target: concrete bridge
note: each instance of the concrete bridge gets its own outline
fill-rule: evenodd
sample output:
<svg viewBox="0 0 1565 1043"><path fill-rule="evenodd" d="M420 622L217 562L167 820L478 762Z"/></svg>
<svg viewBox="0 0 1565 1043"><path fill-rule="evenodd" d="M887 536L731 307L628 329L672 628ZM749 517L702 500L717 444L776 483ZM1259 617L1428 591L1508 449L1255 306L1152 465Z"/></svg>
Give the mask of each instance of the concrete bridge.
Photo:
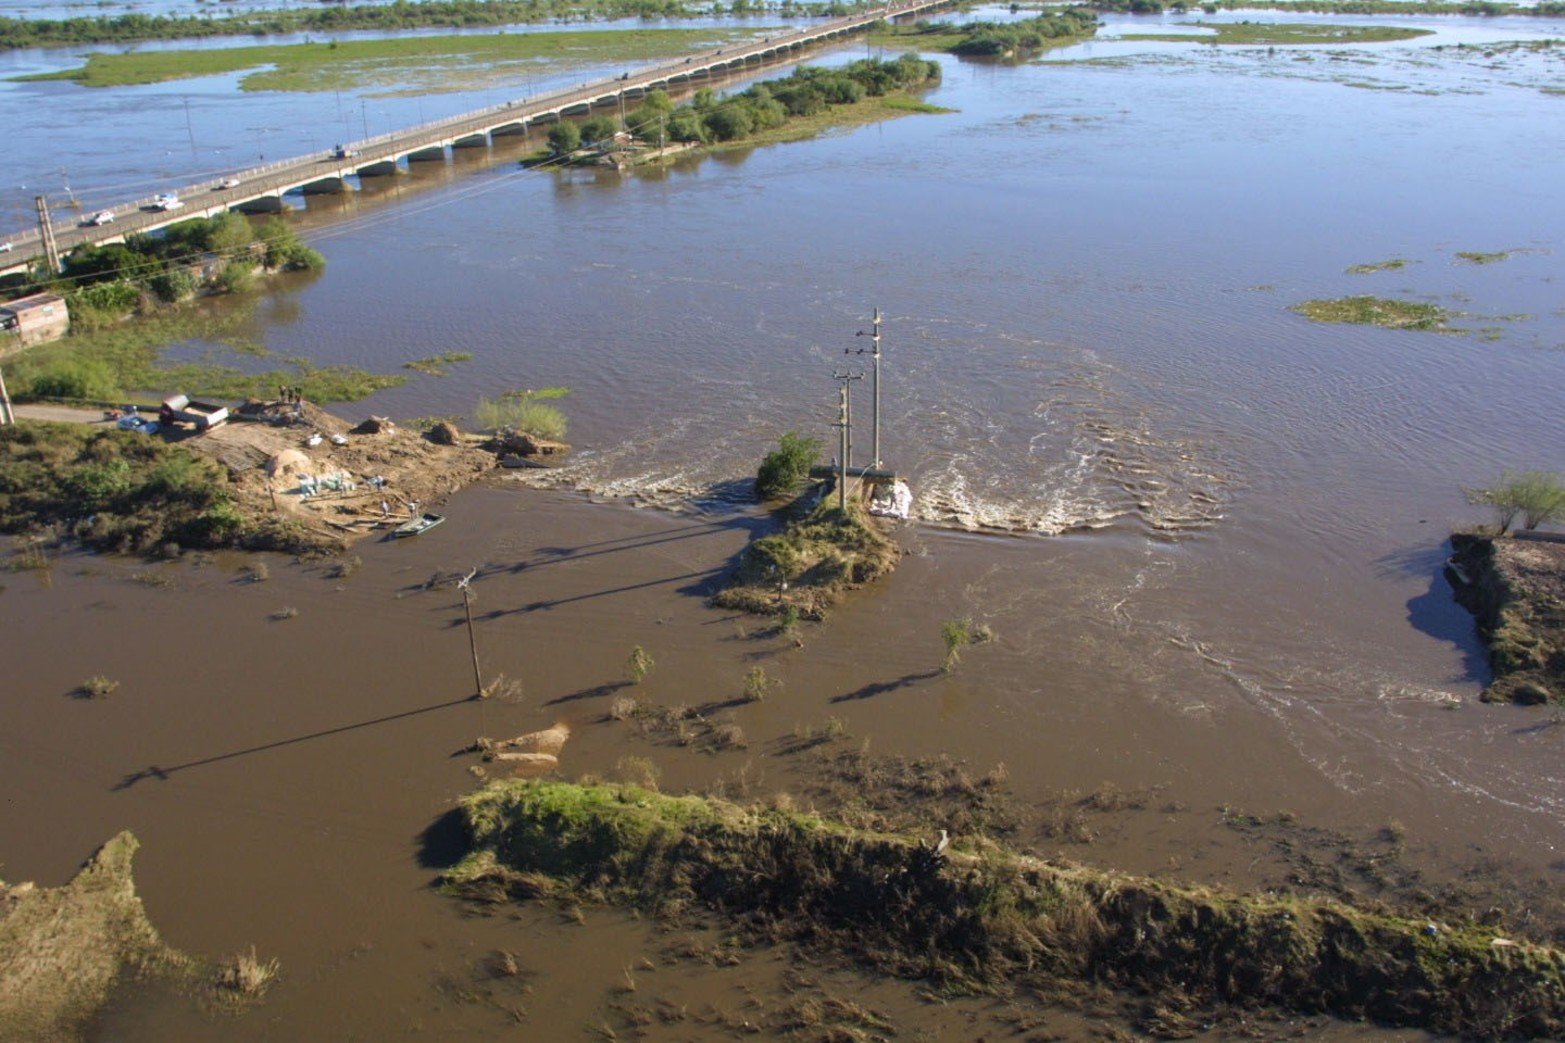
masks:
<svg viewBox="0 0 1565 1043"><path fill-rule="evenodd" d="M348 179L395 175L404 163L445 160L450 149L487 148L494 138L528 133L533 125L589 112L594 106L619 103L656 89L689 86L695 81L742 71L746 67L784 58L800 49L862 31L876 21L914 16L954 5L958 0L908 0L749 43L705 52L629 72L617 78L539 96L509 102L350 143L327 154L315 153L240 171L218 182L207 181L175 190L183 206L173 211L159 209L156 197L133 200L104 209L113 221L52 228L57 252L61 257L81 243L101 244L124 241L126 234L151 231L194 217L211 216L231 209L249 212L281 211L285 193L325 194L353 190ZM47 258L40 229L34 228L11 237L11 250L0 255L0 274L20 273Z"/></svg>

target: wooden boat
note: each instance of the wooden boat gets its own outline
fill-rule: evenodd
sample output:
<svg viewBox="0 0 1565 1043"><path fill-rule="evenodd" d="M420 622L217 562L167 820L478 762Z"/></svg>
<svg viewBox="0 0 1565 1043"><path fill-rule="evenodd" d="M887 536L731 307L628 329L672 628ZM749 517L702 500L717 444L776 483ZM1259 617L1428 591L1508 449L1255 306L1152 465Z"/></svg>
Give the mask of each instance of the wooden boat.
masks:
<svg viewBox="0 0 1565 1043"><path fill-rule="evenodd" d="M445 520L443 516L427 512L418 517L402 523L392 530L391 534L392 538L404 538L418 535L440 524Z"/></svg>

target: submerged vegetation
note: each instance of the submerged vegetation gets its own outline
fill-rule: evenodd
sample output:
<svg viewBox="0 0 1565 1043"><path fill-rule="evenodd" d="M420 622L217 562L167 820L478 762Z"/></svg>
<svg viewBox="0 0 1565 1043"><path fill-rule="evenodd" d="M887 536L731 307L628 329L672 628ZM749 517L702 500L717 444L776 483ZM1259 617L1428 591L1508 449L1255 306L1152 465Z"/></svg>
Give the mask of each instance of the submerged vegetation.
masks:
<svg viewBox="0 0 1565 1043"><path fill-rule="evenodd" d="M212 999L223 1000L217 989L240 1001L258 997L278 970L277 961L261 961L251 949L248 966L235 962L243 975L230 983L225 978L226 968L214 969L167 946L149 920L132 878L132 863L139 841L126 831L107 842L68 884L55 888L0 884L0 1037L9 1040L57 1040L77 1038L118 985L128 979L157 979L191 991L209 990Z"/></svg>
<svg viewBox="0 0 1565 1043"><path fill-rule="evenodd" d="M1402 258L1391 258L1383 261L1357 264L1353 265L1346 269L1346 274L1373 274L1378 272L1399 270L1408 266L1411 262Z"/></svg>
<svg viewBox="0 0 1565 1043"><path fill-rule="evenodd" d="M1387 26L1355 25L1258 23L1245 21L1234 23L1187 23L1211 30L1210 35L1193 36L1181 33L1125 33L1124 39L1180 43L1196 43L1212 45L1295 45L1388 42L1411 39L1433 34L1432 30Z"/></svg>
<svg viewBox="0 0 1565 1043"><path fill-rule="evenodd" d="M136 85L255 70L240 80L241 90L321 92L416 83L420 90L469 90L486 74L512 77L541 58L560 58L578 62L651 60L670 57L704 46L719 46L741 34L729 29L634 29L329 40L323 42L177 50L143 50L90 54L82 66L17 78L21 80L69 80L90 88Z"/></svg>
<svg viewBox="0 0 1565 1043"><path fill-rule="evenodd" d="M1175 1010L1196 1012L1219 1004L1315 1011L1460 1034L1556 1038L1565 1027L1565 956L1550 948L1497 937L1492 929L1361 909L1331 900L1237 894L1172 884L1031 858L981 837L923 837L862 830L812 814L691 796L665 796L644 788L517 780L490 784L461 802L474 850L445 876L452 891L488 901L535 897L623 903L672 919L708 908L739 920L751 938L837 949L889 972L961 991L1052 990L1084 982L1136 990Z"/></svg>
<svg viewBox="0 0 1565 1043"><path fill-rule="evenodd" d="M449 367L457 363L469 361L474 357L471 352L448 352L408 362L403 364L404 368L432 376L445 376L449 371Z"/></svg>
<svg viewBox="0 0 1565 1043"><path fill-rule="evenodd" d="M1473 265L1485 265L1505 261L1512 255L1511 251L1488 252L1458 251L1455 255L1458 259Z"/></svg>
<svg viewBox="0 0 1565 1043"><path fill-rule="evenodd" d="M1360 295L1334 299L1311 299L1294 306L1293 310L1317 322L1374 325L1389 329L1406 329L1454 333L1463 331L1448 325L1455 314L1437 305L1427 303Z"/></svg>
<svg viewBox="0 0 1565 1043"><path fill-rule="evenodd" d="M1089 6L1097 10L1141 14L1154 14L1169 10L1176 12L1199 9L1206 13L1215 13L1220 10L1276 10L1334 15L1409 15L1522 16L1557 17L1565 13L1565 4L1557 0L1543 0L1537 4L1506 2L1495 0L1092 0Z"/></svg>

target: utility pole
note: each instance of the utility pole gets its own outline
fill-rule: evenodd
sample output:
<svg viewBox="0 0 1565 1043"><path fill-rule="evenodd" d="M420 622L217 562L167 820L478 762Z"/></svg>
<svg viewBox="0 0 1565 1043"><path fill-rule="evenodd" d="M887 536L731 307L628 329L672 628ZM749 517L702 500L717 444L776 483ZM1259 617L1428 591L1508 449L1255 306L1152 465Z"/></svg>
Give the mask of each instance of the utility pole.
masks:
<svg viewBox="0 0 1565 1043"><path fill-rule="evenodd" d="M45 260L51 276L59 274L61 270L59 253L55 239L46 197L41 194L35 197L41 240L45 254Z"/></svg>
<svg viewBox="0 0 1565 1043"><path fill-rule="evenodd" d="M196 141L193 130L193 125L191 119L189 101L188 96L183 99L185 120L193 156L198 156L198 151Z"/></svg>
<svg viewBox="0 0 1565 1043"><path fill-rule="evenodd" d="M462 593L475 682L475 698L483 699L483 688L470 604L470 583L476 574L478 568L474 567L470 572L459 581L458 586Z"/></svg>
<svg viewBox="0 0 1565 1043"><path fill-rule="evenodd" d="M15 424L15 419L3 376L3 372L0 372L0 426Z"/></svg>
<svg viewBox="0 0 1565 1043"><path fill-rule="evenodd" d="M872 349L845 349L845 354L870 354L873 362L872 377L872 406L873 440L872 467L879 469L883 466L880 433L881 429L880 418L881 395L880 387L881 339L882 316L877 306L873 314L873 333L867 334L863 331L857 331L856 336L860 337L868 335L872 337Z"/></svg>
<svg viewBox="0 0 1565 1043"><path fill-rule="evenodd" d="M851 435L851 400L850 389L852 381L863 379L863 372L844 371L834 373L833 378L841 382L838 426L841 431L840 437L839 476L839 506L846 510L846 489L852 448Z"/></svg>

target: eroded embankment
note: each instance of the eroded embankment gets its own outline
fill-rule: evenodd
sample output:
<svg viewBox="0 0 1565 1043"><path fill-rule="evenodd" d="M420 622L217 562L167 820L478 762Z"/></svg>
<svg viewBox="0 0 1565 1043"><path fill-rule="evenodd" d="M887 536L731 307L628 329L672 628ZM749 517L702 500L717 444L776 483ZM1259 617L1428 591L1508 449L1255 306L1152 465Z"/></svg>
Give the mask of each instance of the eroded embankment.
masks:
<svg viewBox="0 0 1565 1043"><path fill-rule="evenodd" d="M1533 703L1565 701L1565 544L1457 533L1451 537L1455 552L1449 569L1455 582L1458 601L1477 617L1480 633L1488 645L1494 679L1482 696L1485 701Z"/></svg>
<svg viewBox="0 0 1565 1043"><path fill-rule="evenodd" d="M828 499L786 525L783 531L758 538L745 547L728 587L712 598L715 605L766 615L796 614L803 618L821 620L846 591L892 571L902 553L896 542L885 534L859 503L851 501L843 508ZM815 495L814 490L799 499L804 502Z"/></svg>
<svg viewBox="0 0 1565 1043"><path fill-rule="evenodd" d="M0 885L0 1037L8 1041L73 1039L107 999L115 983L124 973L180 978L196 973L198 962L165 946L147 917L132 878L131 863L139 842L127 831L107 842L69 883L61 887L42 889L29 884Z"/></svg>
<svg viewBox="0 0 1565 1043"><path fill-rule="evenodd" d="M626 903L670 917L697 906L736 916L764 936L829 945L903 976L935 978L962 989L1026 984L1040 990L1084 980L1136 990L1178 1007L1222 1003L1316 1011L1447 1032L1499 1037L1558 1037L1565 1028L1565 957L1553 949L1497 938L1488 930L1365 911L1327 900L1241 896L1041 861L983 841L970 846L959 838L949 851L905 835L868 833L811 815L694 797L672 797L633 787L513 780L491 784L462 801L474 848L446 879L458 893L491 901L545 895Z"/></svg>

